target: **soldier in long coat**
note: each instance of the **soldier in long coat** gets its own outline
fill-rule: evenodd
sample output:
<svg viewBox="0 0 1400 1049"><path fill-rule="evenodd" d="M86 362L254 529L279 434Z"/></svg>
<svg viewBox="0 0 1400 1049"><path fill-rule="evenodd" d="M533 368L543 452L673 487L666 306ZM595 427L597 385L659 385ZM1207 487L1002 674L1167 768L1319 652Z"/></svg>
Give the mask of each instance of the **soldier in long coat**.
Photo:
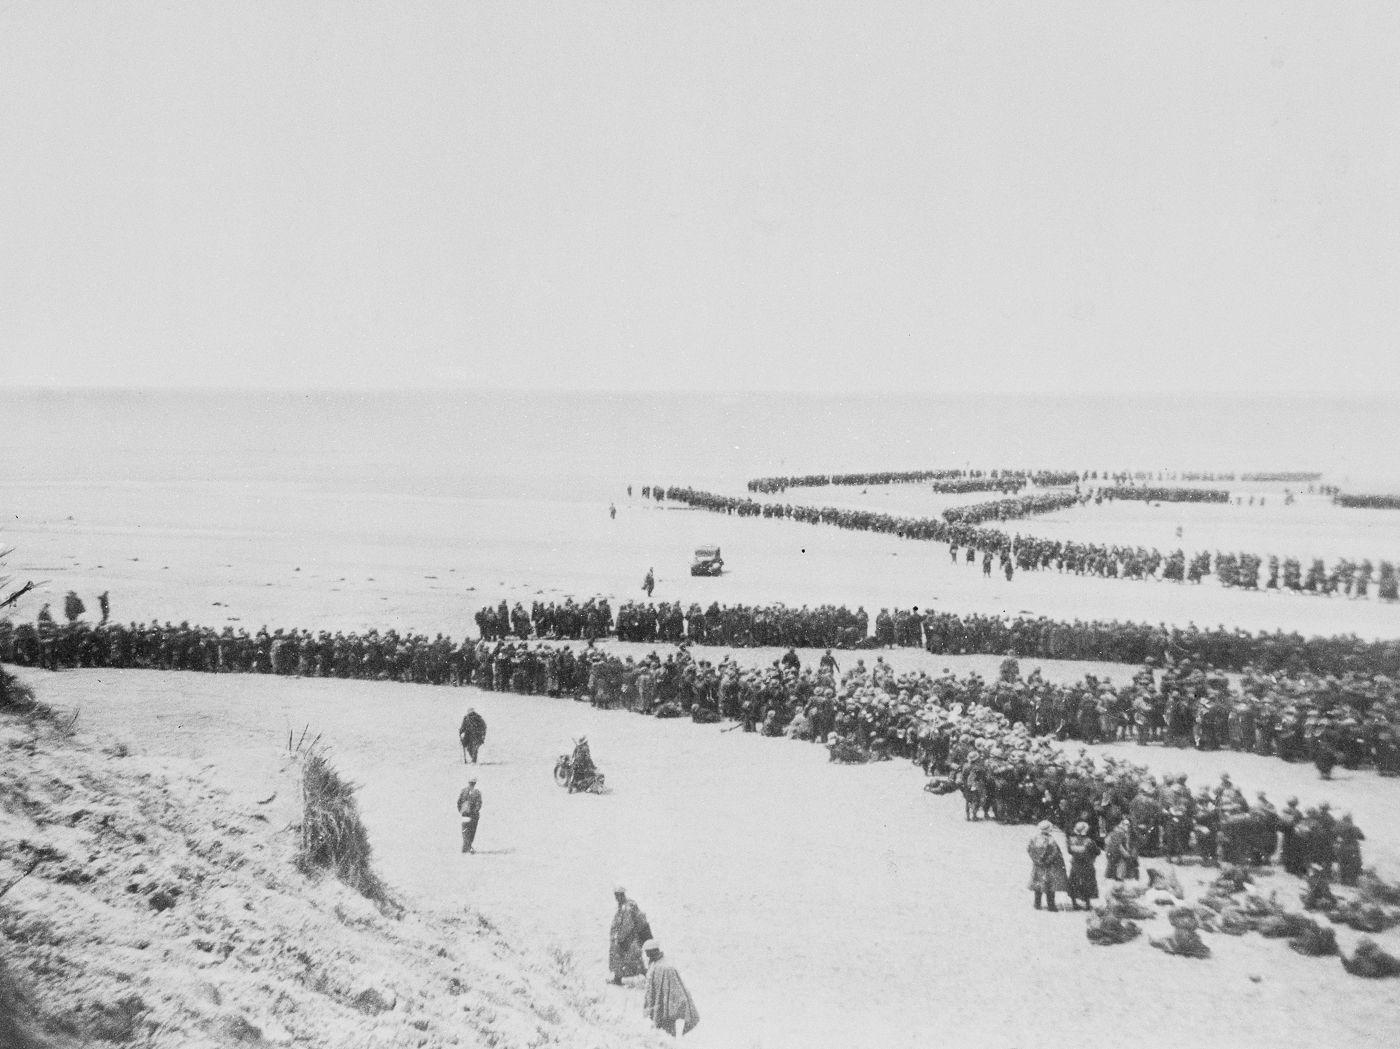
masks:
<svg viewBox="0 0 1400 1049"><path fill-rule="evenodd" d="M648 940L643 946L649 962L644 999L644 1013L655 1026L673 1035L679 1034L678 1027L687 1033L694 1029L700 1021L700 1015L675 966L668 962L654 940Z"/></svg>
<svg viewBox="0 0 1400 1049"><path fill-rule="evenodd" d="M464 717L459 729L459 737L463 750L464 763L469 758L471 763L477 763L479 750L484 743L486 736L487 727L484 718L473 708L469 708Z"/></svg>
<svg viewBox="0 0 1400 1049"><path fill-rule="evenodd" d="M620 985L623 978L645 974L646 968L641 945L651 939L652 934L648 921L636 902L627 898L624 888L618 886L614 891L617 907L610 926L609 969L612 974L612 983Z"/></svg>
<svg viewBox="0 0 1400 1049"><path fill-rule="evenodd" d="M1090 834L1089 823L1082 821L1075 825L1074 832L1068 839L1068 848L1071 855L1071 869L1069 875L1068 889L1073 909L1078 909L1079 902L1083 901L1086 911L1092 907L1091 901L1098 897L1098 887L1095 869L1095 860L1101 850Z"/></svg>
<svg viewBox="0 0 1400 1049"><path fill-rule="evenodd" d="M1059 845L1053 837L1053 826L1049 820L1042 820L1038 827L1037 833L1030 839L1027 848L1032 864L1032 869L1029 887L1034 893L1034 909L1041 909L1043 896L1048 910L1057 911L1054 894L1058 891L1067 891L1069 887L1064 857Z"/></svg>
<svg viewBox="0 0 1400 1049"><path fill-rule="evenodd" d="M1106 868L1106 878L1116 881L1127 880L1136 880L1139 876L1138 854L1132 833L1130 821L1125 816L1107 836L1105 842Z"/></svg>

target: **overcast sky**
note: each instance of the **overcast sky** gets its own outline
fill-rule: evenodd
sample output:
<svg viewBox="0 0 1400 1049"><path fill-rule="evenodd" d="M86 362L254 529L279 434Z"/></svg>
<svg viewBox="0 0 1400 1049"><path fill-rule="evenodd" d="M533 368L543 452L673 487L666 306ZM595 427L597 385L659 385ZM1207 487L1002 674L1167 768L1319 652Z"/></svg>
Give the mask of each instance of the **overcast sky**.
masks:
<svg viewBox="0 0 1400 1049"><path fill-rule="evenodd" d="M554 2L20 2L0 3L0 379L6 384L334 386L434 385L625 389L1282 391L1368 394L1400 390L1400 3L1213 2L621 0Z"/></svg>

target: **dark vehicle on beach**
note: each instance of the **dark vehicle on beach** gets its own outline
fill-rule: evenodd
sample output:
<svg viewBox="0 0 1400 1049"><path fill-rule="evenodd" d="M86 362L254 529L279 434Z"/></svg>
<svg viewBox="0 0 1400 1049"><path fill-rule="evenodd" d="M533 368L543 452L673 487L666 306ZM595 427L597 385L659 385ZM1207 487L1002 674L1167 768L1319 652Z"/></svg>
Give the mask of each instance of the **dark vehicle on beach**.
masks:
<svg viewBox="0 0 1400 1049"><path fill-rule="evenodd" d="M722 574L723 562L719 547L707 547L696 548L690 571L691 576L717 576Z"/></svg>

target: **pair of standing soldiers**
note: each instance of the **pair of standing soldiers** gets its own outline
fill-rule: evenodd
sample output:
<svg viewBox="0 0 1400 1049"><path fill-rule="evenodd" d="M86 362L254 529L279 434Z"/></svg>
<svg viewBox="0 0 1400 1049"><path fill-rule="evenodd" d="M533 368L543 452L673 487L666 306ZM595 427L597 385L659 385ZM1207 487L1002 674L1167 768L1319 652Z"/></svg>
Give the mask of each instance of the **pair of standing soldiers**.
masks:
<svg viewBox="0 0 1400 1049"><path fill-rule="evenodd" d="M460 792L457 802L457 808L461 819L462 853L472 853L482 805L482 796L476 785L476 778L470 778L466 787ZM479 751L486 737L486 724L484 718L473 708L469 708L459 728L459 739L462 745L464 762L477 763Z"/></svg>
<svg viewBox="0 0 1400 1049"><path fill-rule="evenodd" d="M645 974L646 978L643 1006L644 1013L653 1025L677 1037L694 1029L700 1021L700 1015L675 966L667 960L654 938L648 921L636 903L628 898L623 887L613 890L618 905L610 929L609 962L613 983L619 985L625 977Z"/></svg>

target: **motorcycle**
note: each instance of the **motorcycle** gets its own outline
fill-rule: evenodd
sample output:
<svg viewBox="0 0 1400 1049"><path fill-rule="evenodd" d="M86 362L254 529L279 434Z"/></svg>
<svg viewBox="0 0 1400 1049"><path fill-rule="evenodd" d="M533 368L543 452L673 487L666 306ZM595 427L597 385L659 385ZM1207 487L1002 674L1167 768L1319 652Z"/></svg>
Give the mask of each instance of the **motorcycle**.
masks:
<svg viewBox="0 0 1400 1049"><path fill-rule="evenodd" d="M600 772L596 771L576 775L571 755L564 754L559 757L554 768L554 779L557 785L567 788L570 793L587 792L601 794L605 792L605 776Z"/></svg>

